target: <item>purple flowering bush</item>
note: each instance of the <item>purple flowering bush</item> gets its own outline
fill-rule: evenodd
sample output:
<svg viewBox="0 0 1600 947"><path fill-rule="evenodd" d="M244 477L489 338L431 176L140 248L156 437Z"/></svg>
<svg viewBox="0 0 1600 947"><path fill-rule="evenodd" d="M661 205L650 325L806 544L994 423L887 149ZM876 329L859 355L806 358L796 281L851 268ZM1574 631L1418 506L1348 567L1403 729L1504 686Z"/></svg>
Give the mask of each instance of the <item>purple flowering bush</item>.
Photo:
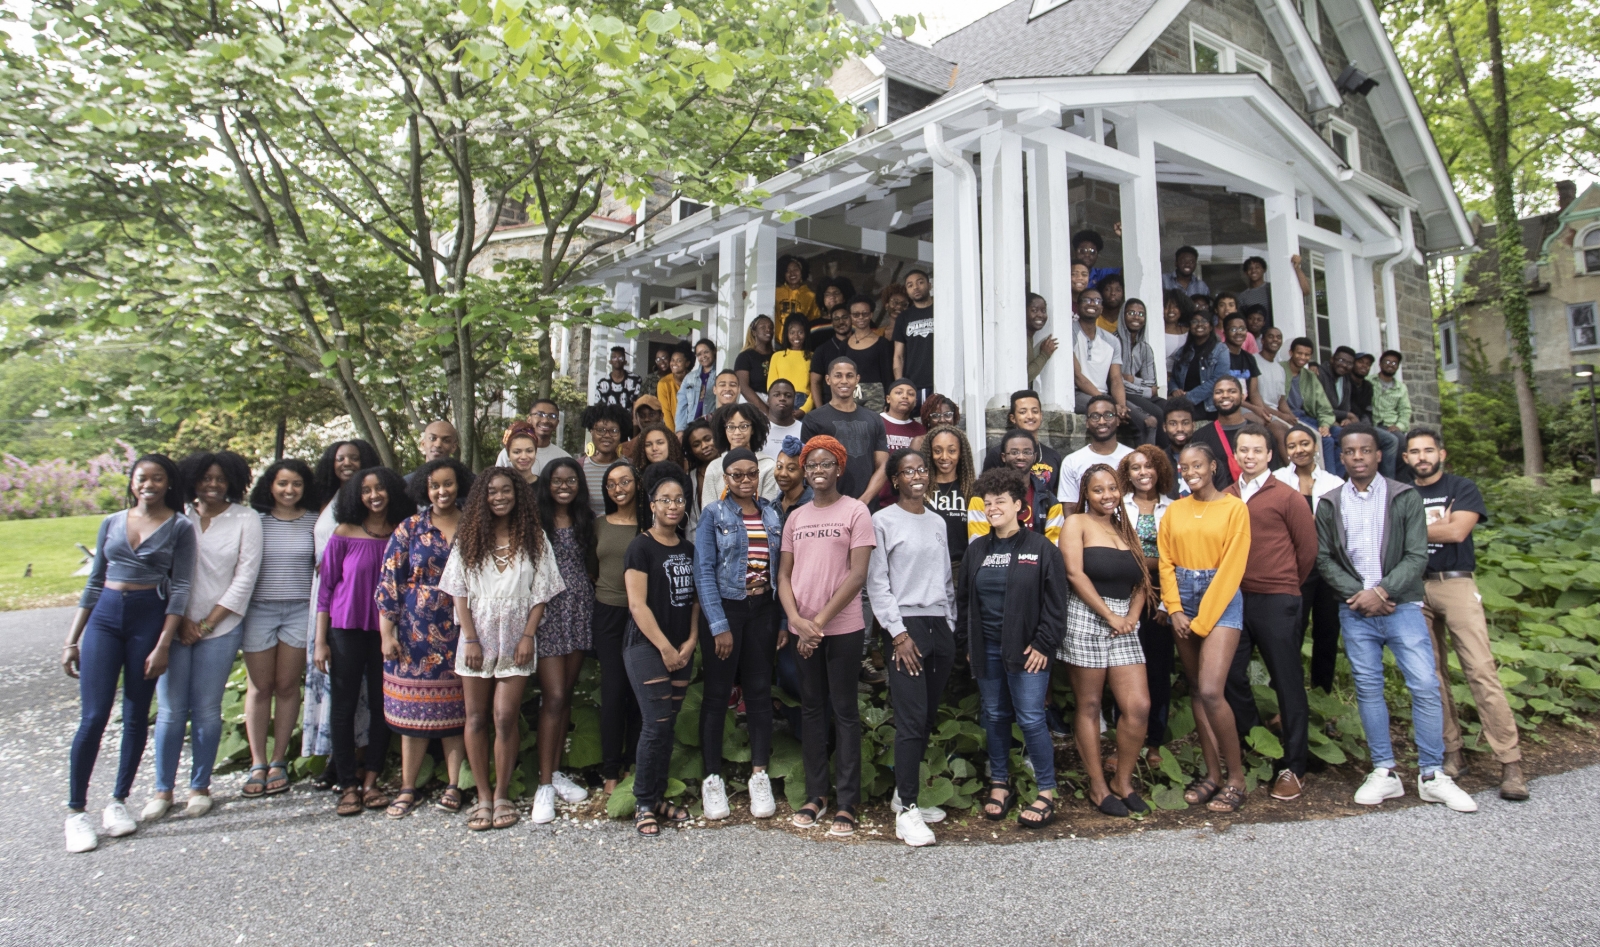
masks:
<svg viewBox="0 0 1600 947"><path fill-rule="evenodd" d="M61 459L32 464L9 454L0 455L0 520L64 517L113 511L122 508L128 481L126 471L137 455L133 447L119 439L115 443L124 456L119 457L109 451L80 466Z"/></svg>

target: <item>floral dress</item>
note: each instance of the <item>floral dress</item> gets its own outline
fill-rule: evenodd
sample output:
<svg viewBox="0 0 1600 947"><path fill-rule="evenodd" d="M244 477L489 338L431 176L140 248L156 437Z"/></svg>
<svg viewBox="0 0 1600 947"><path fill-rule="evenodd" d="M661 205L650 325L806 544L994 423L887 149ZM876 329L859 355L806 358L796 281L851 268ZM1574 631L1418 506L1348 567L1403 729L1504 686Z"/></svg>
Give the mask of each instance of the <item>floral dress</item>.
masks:
<svg viewBox="0 0 1600 947"><path fill-rule="evenodd" d="M330 678L326 673L318 670L315 664L317 602L320 587L321 565L325 549L337 526L334 514L334 502L329 502L322 510L314 526L315 566L310 594L309 615L309 633L307 639L307 663L302 722L302 756L330 756L332 751ZM361 684L355 719L356 746L365 747L369 740L370 713L364 678Z"/></svg>
<svg viewBox="0 0 1600 947"><path fill-rule="evenodd" d="M453 598L437 588L452 547L432 522L430 510L424 510L400 524L390 538L376 593L379 610L393 622L402 653L398 661L385 660L383 675L383 710L391 729L406 736L428 738L460 735L464 730L465 713L462 680L453 672L459 629L455 620Z"/></svg>
<svg viewBox="0 0 1600 947"><path fill-rule="evenodd" d="M592 639L591 624L595 589L588 574L585 559L586 550L579 545L574 528L566 527L547 533L565 589L549 601L536 637L539 657L551 657L589 650Z"/></svg>

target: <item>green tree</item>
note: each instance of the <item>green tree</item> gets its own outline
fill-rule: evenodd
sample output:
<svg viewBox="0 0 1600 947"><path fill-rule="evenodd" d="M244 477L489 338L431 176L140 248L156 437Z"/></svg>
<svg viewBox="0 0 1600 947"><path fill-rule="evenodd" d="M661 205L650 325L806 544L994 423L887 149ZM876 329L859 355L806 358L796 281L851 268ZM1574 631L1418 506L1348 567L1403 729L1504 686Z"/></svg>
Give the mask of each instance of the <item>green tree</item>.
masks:
<svg viewBox="0 0 1600 947"><path fill-rule="evenodd" d="M1544 463L1531 370L1533 359L1529 328L1524 252L1518 213L1546 201L1555 177L1574 168L1594 169L1597 141L1593 103L1600 97L1600 36L1593 27L1594 10L1588 0L1534 0L1505 11L1498 0L1403 0L1387 5L1384 15L1405 69L1449 169L1470 202L1478 204L1496 224L1497 272L1492 291L1512 341L1512 365L1526 476L1542 477Z"/></svg>
<svg viewBox="0 0 1600 947"><path fill-rule="evenodd" d="M485 396L520 382L547 392L554 363L549 340L553 327L610 321L598 291L577 284L580 268L686 196L716 204L760 199L746 183L779 171L794 154L824 151L844 140L858 120L822 81L849 55L866 53L877 33L849 25L823 0L712 0L689 9L611 1L580 8L475 0L327 0L279 5L233 0L42 0L33 5L31 47L11 45L0 64L0 161L27 166L26 178L0 194L0 232L27 247L0 270L0 286L48 285L52 292L36 323L58 334L138 332L166 353L160 384L246 400L273 392L287 373L336 393L357 428L393 464L401 431L425 421L431 391L461 431L464 457L476 461ZM541 239L532 260L490 261L490 235L506 211L526 212ZM614 207L634 213L634 224L617 233L592 227L595 215Z"/></svg>

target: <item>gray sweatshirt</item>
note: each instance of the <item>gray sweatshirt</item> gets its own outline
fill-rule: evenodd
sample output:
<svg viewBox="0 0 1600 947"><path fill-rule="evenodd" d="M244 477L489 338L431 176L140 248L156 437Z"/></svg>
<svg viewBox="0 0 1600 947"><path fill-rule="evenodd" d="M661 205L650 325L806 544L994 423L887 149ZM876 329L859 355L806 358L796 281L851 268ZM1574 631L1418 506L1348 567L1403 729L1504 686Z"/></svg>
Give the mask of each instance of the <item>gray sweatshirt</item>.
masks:
<svg viewBox="0 0 1600 947"><path fill-rule="evenodd" d="M895 638L906 631L903 616L945 616L953 628L957 618L955 589L951 574L945 520L937 513L927 509L921 514L909 513L897 504L880 510L872 517L877 546L872 551L867 578L867 588L875 619Z"/></svg>

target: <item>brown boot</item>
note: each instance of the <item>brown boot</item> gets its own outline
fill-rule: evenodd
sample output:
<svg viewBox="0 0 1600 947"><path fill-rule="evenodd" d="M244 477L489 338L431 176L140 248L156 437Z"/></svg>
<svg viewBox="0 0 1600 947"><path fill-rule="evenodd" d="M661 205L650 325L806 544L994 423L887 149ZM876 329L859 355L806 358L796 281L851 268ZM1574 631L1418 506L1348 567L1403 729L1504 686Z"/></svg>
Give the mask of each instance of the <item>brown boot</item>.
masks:
<svg viewBox="0 0 1600 947"><path fill-rule="evenodd" d="M1446 750L1442 766L1442 772L1453 779L1457 778L1464 773L1467 769L1461 750Z"/></svg>
<svg viewBox="0 0 1600 947"><path fill-rule="evenodd" d="M1526 801L1530 795L1527 780L1522 771L1520 762L1503 763L1500 790L1501 798L1510 801Z"/></svg>

